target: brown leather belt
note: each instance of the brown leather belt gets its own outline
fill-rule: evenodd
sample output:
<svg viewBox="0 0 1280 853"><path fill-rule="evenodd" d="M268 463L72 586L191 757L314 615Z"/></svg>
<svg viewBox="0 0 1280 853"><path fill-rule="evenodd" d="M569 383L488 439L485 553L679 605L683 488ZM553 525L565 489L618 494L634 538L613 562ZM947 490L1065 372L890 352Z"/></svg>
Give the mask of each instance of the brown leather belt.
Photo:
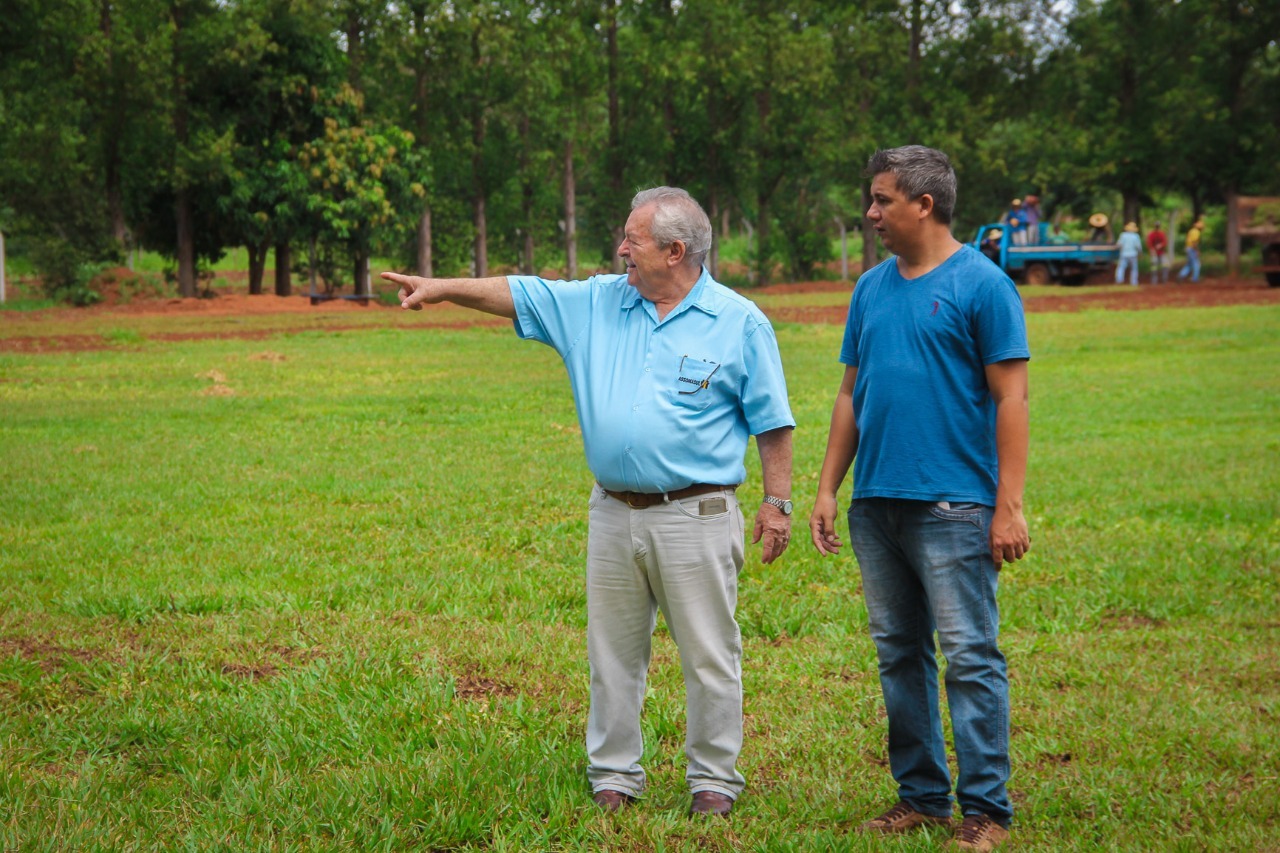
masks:
<svg viewBox="0 0 1280 853"><path fill-rule="evenodd" d="M607 495L625 503L633 509L642 509L665 503L669 501L679 500L716 491L734 491L737 486L729 486L705 484L694 484L686 488L665 493L620 492L602 488Z"/></svg>

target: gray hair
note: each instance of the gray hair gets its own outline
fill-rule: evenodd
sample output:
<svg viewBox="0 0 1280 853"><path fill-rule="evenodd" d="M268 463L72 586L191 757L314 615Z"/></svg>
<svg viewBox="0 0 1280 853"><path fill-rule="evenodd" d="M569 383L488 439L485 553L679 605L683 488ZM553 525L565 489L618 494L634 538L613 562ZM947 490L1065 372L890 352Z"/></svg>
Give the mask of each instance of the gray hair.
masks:
<svg viewBox="0 0 1280 853"><path fill-rule="evenodd" d="M869 160L864 174L868 179L884 173L894 174L897 189L913 201L928 193L933 198L933 214L941 224L951 224L956 202L957 184L955 173L946 154L938 150L918 145L910 145L897 148L877 151Z"/></svg>
<svg viewBox="0 0 1280 853"><path fill-rule="evenodd" d="M649 233L661 249L677 241L684 243L690 261L700 265L709 251L712 241L712 229L708 216L696 200L685 190L673 187L659 186L638 192L633 198L631 207L633 211L647 205L656 205Z"/></svg>

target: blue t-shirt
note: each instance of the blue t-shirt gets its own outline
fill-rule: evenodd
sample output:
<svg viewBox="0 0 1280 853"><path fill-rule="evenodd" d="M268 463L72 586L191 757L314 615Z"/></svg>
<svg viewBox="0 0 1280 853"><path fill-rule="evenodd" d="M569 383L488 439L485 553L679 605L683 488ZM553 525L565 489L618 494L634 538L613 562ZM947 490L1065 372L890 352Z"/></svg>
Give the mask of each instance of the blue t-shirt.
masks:
<svg viewBox="0 0 1280 853"><path fill-rule="evenodd" d="M607 489L657 493L677 490L698 483L737 485L745 479L744 457L749 436L793 425L776 337L767 319L754 304L711 279L705 270L689 294L659 322L655 306L627 283L626 275L595 276L585 281L553 282L530 276L507 277L517 313L515 328L520 337L551 345L562 357L569 373L589 469Z"/></svg>
<svg viewBox="0 0 1280 853"><path fill-rule="evenodd" d="M858 369L852 402L859 435L854 472L854 498L884 497L932 501L975 502L990 506L995 503L997 480L995 406L988 389L984 366L1001 361L1030 358L1021 299L1012 280L980 253L966 245L933 270L912 280L903 279L893 256L860 277L852 296L840 361Z"/></svg>

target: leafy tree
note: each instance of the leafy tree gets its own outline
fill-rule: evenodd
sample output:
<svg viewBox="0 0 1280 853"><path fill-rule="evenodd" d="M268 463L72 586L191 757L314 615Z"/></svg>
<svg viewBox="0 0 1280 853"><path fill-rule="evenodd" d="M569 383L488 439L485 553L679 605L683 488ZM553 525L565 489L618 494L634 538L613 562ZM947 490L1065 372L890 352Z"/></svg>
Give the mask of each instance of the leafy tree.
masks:
<svg viewBox="0 0 1280 853"><path fill-rule="evenodd" d="M369 259L385 229L406 224L404 210L413 211L427 190L417 179L418 167L411 134L397 128L372 124L345 125L335 118L326 118L324 135L303 145L297 159L310 188L306 206L314 233L321 242L343 245L352 264L355 294L369 294ZM349 109L359 107L360 95L345 85L339 101Z"/></svg>
<svg viewBox="0 0 1280 853"><path fill-rule="evenodd" d="M308 184L296 158L301 145L322 134L325 104L332 102L345 72L345 62L310 0L249 0L240 9L264 40L260 61L255 65L236 112L235 144L225 193L218 207L250 254L249 292L261 293L267 252L273 244L276 249L276 295L291 294L291 245L303 224Z"/></svg>

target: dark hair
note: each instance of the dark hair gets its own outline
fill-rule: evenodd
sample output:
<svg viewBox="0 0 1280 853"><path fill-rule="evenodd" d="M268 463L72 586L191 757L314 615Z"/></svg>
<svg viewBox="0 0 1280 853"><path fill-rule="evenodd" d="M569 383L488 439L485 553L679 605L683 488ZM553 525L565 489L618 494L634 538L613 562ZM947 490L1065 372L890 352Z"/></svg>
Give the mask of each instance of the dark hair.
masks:
<svg viewBox="0 0 1280 853"><path fill-rule="evenodd" d="M910 145L878 151L869 159L864 176L871 179L880 174L889 173L894 175L897 188L910 199L916 199L928 193L933 199L933 215L943 224L951 224L956 201L956 177L947 155L938 150L918 145Z"/></svg>

